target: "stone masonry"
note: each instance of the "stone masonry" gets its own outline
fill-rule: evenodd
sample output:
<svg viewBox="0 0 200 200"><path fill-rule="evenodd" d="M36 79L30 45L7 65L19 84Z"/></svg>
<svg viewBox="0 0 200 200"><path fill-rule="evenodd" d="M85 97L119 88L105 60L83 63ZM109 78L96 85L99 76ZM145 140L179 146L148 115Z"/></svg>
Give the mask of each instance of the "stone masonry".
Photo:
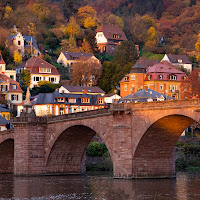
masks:
<svg viewBox="0 0 200 200"><path fill-rule="evenodd" d="M175 177L175 164L174 147L182 132L191 124L195 121L200 122L200 100L194 99L195 100L171 101L133 104L112 104L110 108L66 115L47 117L22 117L14 119L14 131L0 133L0 173L13 173L16 175L31 175L54 174L79 174L84 172L85 151L89 143L95 134L99 135L106 145L110 153L113 163L113 176L116 178L157 178ZM7 169L5 165L9 166Z"/></svg>

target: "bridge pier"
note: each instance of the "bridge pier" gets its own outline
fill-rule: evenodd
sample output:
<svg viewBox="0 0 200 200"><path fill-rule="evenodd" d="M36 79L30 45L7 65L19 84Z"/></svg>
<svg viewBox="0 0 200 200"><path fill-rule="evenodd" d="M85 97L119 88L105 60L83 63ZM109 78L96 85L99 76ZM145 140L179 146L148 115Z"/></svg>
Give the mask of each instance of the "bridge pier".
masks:
<svg viewBox="0 0 200 200"><path fill-rule="evenodd" d="M14 148L14 175L35 175L44 174L45 172L45 142L46 122L46 118L32 117L22 117L18 118L15 118L14 125L14 139L15 143Z"/></svg>

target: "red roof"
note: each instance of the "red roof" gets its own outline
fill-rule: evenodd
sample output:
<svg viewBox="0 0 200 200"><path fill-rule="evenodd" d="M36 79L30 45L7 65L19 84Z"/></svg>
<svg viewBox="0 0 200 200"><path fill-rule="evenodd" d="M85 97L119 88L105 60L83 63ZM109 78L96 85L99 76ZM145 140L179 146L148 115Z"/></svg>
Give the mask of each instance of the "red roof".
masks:
<svg viewBox="0 0 200 200"><path fill-rule="evenodd" d="M0 74L0 82L4 82L9 83L9 91L7 92L14 92L23 93L23 91L20 86L18 82L7 76L3 74ZM14 89L13 90L12 85L16 85L16 89Z"/></svg>
<svg viewBox="0 0 200 200"><path fill-rule="evenodd" d="M51 73L48 73L50 75L60 75L57 70L57 68L44 60L38 57L33 57L31 58L25 62L18 66L17 65L17 69L22 68L24 69L25 68L31 72L29 73L36 74L47 74L47 73L43 73L39 72L39 68L49 68L51 69Z"/></svg>
<svg viewBox="0 0 200 200"><path fill-rule="evenodd" d="M97 30L96 32L103 32L104 36L108 39L110 39L120 41L127 41L127 39L124 33L119 27L112 25L101 25ZM114 33L116 35L120 35L120 37L118 38L113 38Z"/></svg>
<svg viewBox="0 0 200 200"><path fill-rule="evenodd" d="M0 50L0 64L5 64L5 61L4 61Z"/></svg>

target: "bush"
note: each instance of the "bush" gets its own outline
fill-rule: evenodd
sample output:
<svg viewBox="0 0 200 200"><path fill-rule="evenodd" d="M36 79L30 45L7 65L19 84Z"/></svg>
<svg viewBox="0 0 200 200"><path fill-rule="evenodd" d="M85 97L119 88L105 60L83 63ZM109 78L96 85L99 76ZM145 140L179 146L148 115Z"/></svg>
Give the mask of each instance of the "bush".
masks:
<svg viewBox="0 0 200 200"><path fill-rule="evenodd" d="M94 157L98 156L99 157L104 155L104 153L108 152L108 151L105 144L103 144L96 142L91 142L88 147L86 151L86 155L89 156Z"/></svg>

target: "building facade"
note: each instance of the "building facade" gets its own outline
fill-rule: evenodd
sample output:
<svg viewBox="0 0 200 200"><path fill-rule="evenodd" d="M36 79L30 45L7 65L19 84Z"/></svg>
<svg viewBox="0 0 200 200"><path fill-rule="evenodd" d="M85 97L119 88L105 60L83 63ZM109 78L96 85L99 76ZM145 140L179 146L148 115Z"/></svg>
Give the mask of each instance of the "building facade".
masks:
<svg viewBox="0 0 200 200"><path fill-rule="evenodd" d="M27 70L29 71L31 75L31 79L30 88L37 87L39 81L48 81L52 83L57 84L60 82L60 75L57 70L57 68L44 60L38 57L33 57L31 58L17 67L16 70L17 74L19 74L23 71L21 70Z"/></svg>

